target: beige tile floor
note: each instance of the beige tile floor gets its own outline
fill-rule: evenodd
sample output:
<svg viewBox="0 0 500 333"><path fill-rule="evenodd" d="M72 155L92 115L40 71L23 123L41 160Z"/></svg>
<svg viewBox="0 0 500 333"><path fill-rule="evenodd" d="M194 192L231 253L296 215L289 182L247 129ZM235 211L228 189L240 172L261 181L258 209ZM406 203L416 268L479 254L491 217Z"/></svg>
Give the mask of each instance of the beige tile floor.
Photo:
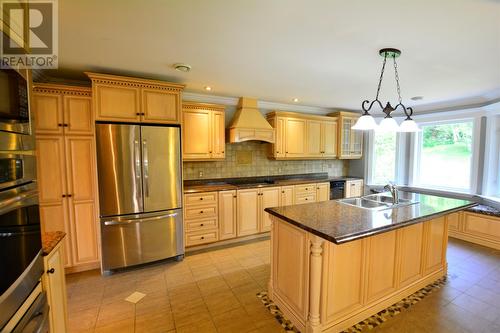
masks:
<svg viewBox="0 0 500 333"><path fill-rule="evenodd" d="M187 256L183 262L170 262L104 277L97 271L67 275L68 294L69 324L71 332L183 332L284 332L279 324L263 306L256 293L266 289L269 272L269 241L265 240L233 247ZM500 252L452 239L449 244L448 257L450 278L446 285L409 309L378 327L372 332L454 332L483 332L500 333ZM123 300L135 291L147 294L136 305Z"/></svg>

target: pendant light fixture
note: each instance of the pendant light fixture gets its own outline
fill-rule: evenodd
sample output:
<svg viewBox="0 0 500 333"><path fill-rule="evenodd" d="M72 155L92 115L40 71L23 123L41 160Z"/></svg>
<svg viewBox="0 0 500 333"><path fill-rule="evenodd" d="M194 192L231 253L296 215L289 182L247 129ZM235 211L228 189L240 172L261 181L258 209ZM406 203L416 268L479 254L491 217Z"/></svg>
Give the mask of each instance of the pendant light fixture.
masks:
<svg viewBox="0 0 500 333"><path fill-rule="evenodd" d="M384 48L379 51L380 56L384 58L379 80L375 100L371 101L365 99L362 104L363 114L352 128L355 130L372 130L376 129L382 131L391 131L414 132L420 131L419 130L418 126L411 117L413 114L413 109L410 107L405 107L402 102L396 58L401 55L401 51L393 48ZM395 78L397 86L398 99L398 103L394 108L388 101L384 108L379 99L379 95L385 69L385 66L388 58L392 58L394 64ZM386 115L385 117L378 126L369 112L375 103L377 103ZM392 118L391 113L401 107L406 116L406 118L400 126L397 123L394 118Z"/></svg>

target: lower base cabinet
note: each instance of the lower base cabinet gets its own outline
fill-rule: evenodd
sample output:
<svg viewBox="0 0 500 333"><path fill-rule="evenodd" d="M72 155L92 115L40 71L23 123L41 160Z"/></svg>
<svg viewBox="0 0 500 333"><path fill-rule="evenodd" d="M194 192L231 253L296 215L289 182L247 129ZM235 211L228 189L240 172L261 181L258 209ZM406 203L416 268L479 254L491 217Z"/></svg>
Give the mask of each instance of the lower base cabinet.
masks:
<svg viewBox="0 0 500 333"><path fill-rule="evenodd" d="M485 246L500 250L500 217L497 217L483 214L479 214L465 211L466 212L459 212L448 215L447 217L449 228L449 236Z"/></svg>
<svg viewBox="0 0 500 333"><path fill-rule="evenodd" d="M236 227L237 213L236 207L237 205L237 195L236 190L232 190L228 191L222 191L218 192L219 218L219 239L223 240L235 238L237 235Z"/></svg>
<svg viewBox="0 0 500 333"><path fill-rule="evenodd" d="M67 301L65 277L62 241L48 254L44 258L44 265L45 271L42 277L42 283L44 291L47 293L48 303L50 308L49 313L50 329L50 333L63 333L67 332Z"/></svg>

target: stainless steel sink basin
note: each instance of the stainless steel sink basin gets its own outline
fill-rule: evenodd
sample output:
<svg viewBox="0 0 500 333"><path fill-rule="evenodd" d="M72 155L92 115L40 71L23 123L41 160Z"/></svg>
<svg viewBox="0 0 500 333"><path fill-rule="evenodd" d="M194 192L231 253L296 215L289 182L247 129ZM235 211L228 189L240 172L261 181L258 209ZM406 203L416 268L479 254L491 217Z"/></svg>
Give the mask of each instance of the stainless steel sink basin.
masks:
<svg viewBox="0 0 500 333"><path fill-rule="evenodd" d="M337 201L341 203L349 205L364 209L375 210L382 210L395 208L415 204L419 202L411 200L410 199L400 198L398 204L393 204L393 200L391 196L390 196L385 193L380 194L375 194L362 197L358 198L351 198L341 199Z"/></svg>

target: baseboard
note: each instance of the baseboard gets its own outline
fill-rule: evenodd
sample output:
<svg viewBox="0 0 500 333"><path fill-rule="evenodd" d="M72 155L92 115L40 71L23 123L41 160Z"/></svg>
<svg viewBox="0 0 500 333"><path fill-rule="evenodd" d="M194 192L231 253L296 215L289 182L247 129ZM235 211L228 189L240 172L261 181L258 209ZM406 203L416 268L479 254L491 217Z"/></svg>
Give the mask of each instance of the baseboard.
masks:
<svg viewBox="0 0 500 333"><path fill-rule="evenodd" d="M202 252L206 251L211 250L221 249L237 245L239 245L270 239L270 232L265 232L265 233L235 238L216 242L208 244L200 245L186 248L186 255L191 255Z"/></svg>
<svg viewBox="0 0 500 333"><path fill-rule="evenodd" d="M454 238L466 241L476 244L491 248L498 250L500 250L500 242L498 242L490 240L480 237L452 230L448 230L450 231L448 232L449 236Z"/></svg>
<svg viewBox="0 0 500 333"><path fill-rule="evenodd" d="M65 268L65 274L69 274L81 272L90 270L99 269L100 269L100 262L91 262L93 263L89 263L76 266L68 267Z"/></svg>

